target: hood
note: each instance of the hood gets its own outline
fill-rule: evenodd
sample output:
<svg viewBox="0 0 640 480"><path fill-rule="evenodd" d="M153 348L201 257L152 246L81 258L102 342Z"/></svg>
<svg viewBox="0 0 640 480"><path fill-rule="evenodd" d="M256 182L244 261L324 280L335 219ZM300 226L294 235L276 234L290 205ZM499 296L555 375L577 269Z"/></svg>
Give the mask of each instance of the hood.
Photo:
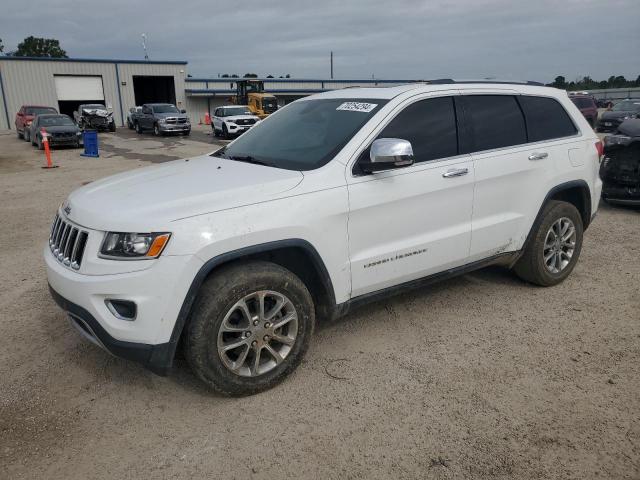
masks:
<svg viewBox="0 0 640 480"><path fill-rule="evenodd" d="M233 122L237 120L242 120L246 119L250 120L254 120L258 121L259 117L255 115L233 115L235 116L230 116L224 117L225 121L231 121Z"/></svg>
<svg viewBox="0 0 640 480"><path fill-rule="evenodd" d="M186 118L188 117L184 114L180 113L154 113L155 118L174 118L181 119Z"/></svg>
<svg viewBox="0 0 640 480"><path fill-rule="evenodd" d="M105 109L83 109L83 113L88 115L107 116L112 115L110 114L112 113Z"/></svg>
<svg viewBox="0 0 640 480"><path fill-rule="evenodd" d="M278 198L280 194L293 188L300 183L303 177L301 172L274 168L203 155L189 159L169 162L115 175L86 185L72 192L66 201L71 210L68 216L71 220L85 227L100 230L131 231L151 231L166 228L171 221L183 218L252 204Z"/></svg>
<svg viewBox="0 0 640 480"><path fill-rule="evenodd" d="M631 117L637 114L637 112L629 111L606 111L601 114L601 119L620 119L626 117Z"/></svg>

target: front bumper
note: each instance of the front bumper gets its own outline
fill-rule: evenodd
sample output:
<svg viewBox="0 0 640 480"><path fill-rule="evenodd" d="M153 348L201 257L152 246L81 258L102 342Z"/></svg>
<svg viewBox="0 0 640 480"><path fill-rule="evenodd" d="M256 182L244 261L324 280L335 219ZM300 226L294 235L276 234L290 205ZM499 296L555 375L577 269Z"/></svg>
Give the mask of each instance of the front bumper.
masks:
<svg viewBox="0 0 640 480"><path fill-rule="evenodd" d="M63 297L49 285L49 289L53 299L68 315L71 323L85 338L115 356L139 363L151 371L159 375L167 375L172 365L174 350L170 342L154 345L117 340L108 333L102 326L87 310Z"/></svg>
<svg viewBox="0 0 640 480"><path fill-rule="evenodd" d="M156 373L165 373L171 365L179 336L173 333L180 309L194 278L203 262L195 256L164 256L156 260L144 261L151 263L147 269L114 274L92 275L80 273L65 266L56 260L47 244L44 250L48 281L53 298L70 316L74 325L85 337L104 348L114 355L132 360L142 364ZM127 320L116 317L104 302L108 299L127 300L135 303L137 308L136 320ZM121 269L128 269L129 262L119 262Z"/></svg>
<svg viewBox="0 0 640 480"><path fill-rule="evenodd" d="M164 133L179 132L190 132L191 128L191 124L160 124L159 122L158 126L160 131Z"/></svg>
<svg viewBox="0 0 640 480"><path fill-rule="evenodd" d="M640 185L635 187L626 185L621 185L605 181L602 190L602 198L607 202L621 205L640 206Z"/></svg>
<svg viewBox="0 0 640 480"><path fill-rule="evenodd" d="M226 124L229 134L234 135L239 135L249 130L254 124L248 125L227 124L229 123Z"/></svg>

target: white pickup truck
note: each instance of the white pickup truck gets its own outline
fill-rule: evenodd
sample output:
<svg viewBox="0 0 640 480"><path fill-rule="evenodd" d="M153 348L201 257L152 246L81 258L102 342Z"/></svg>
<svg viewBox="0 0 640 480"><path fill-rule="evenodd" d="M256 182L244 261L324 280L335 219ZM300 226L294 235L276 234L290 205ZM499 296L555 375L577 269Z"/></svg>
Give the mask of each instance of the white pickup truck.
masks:
<svg viewBox="0 0 640 480"><path fill-rule="evenodd" d="M57 211L44 253L51 293L83 336L116 355L140 362L156 373L167 374L179 343L196 375L214 390L232 395L252 394L273 386L298 365L309 345L316 321L334 318L365 302L493 264L509 266L525 281L548 287L564 280L577 264L584 234L597 210L602 184L597 174L603 145L564 91L523 83L501 83L440 81L387 88L344 89L311 96L285 106L227 146L207 155L152 166L93 182L74 191Z"/></svg>

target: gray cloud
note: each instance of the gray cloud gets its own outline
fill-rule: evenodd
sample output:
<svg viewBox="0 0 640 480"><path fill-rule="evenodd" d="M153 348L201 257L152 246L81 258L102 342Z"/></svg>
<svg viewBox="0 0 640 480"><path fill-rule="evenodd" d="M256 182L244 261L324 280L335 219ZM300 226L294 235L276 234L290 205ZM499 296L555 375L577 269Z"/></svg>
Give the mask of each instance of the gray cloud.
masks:
<svg viewBox="0 0 640 480"><path fill-rule="evenodd" d="M215 76L219 73L291 74L296 77L327 77L329 73L329 50L335 51L334 65L337 78L436 78L440 77L471 78L491 77L548 81L560 74L572 79L585 75L600 79L616 73L634 79L640 72L637 54L640 48L640 2L636 0L565 0L561 1L467 0L457 2L401 0L274 0L262 2L214 1L196 0L179 2L162 0L142 1L111 0L107 2L58 0L25 10L23 1L5 0L1 8L0 35L8 51L27 35L58 38L71 57L142 59L141 32L147 33L150 56L155 60L188 60L190 73L195 76Z"/></svg>

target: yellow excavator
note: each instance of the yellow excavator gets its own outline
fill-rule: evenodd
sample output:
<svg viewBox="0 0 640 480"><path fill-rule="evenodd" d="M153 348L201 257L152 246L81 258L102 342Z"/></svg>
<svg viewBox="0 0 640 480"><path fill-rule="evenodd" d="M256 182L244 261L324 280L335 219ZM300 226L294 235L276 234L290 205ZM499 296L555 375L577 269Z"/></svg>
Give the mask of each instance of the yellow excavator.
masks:
<svg viewBox="0 0 640 480"><path fill-rule="evenodd" d="M262 119L266 118L270 114L276 111L278 107L277 100L275 96L264 92L264 82L260 80L240 79L235 80L237 92L235 96L230 99L231 103L239 105L247 105L253 114Z"/></svg>

